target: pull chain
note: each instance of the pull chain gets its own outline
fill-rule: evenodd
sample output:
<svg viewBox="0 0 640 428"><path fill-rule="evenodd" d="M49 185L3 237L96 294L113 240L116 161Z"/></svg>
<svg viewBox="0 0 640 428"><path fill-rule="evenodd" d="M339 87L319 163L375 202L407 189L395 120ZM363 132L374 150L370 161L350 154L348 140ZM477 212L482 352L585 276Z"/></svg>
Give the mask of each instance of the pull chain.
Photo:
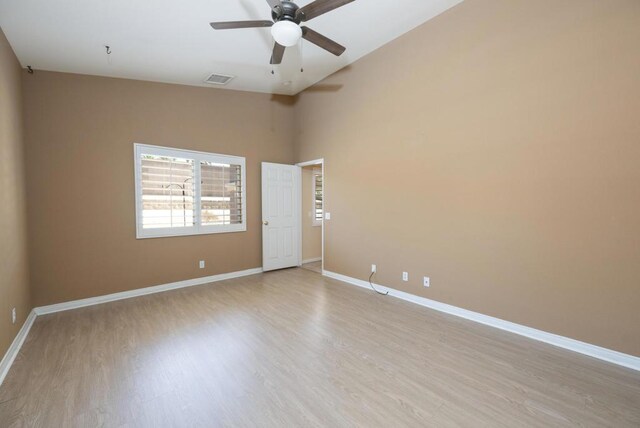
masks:
<svg viewBox="0 0 640 428"><path fill-rule="evenodd" d="M300 44L300 55L301 65L300 72L303 73L304 71L304 66L303 68L304 63L303 46L304 46L302 38L301 38L299 42Z"/></svg>

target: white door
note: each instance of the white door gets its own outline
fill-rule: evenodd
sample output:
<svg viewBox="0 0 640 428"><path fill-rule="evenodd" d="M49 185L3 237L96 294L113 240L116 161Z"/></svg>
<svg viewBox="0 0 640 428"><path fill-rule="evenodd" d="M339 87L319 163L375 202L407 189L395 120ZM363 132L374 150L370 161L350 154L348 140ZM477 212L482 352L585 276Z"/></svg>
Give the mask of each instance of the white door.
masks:
<svg viewBox="0 0 640 428"><path fill-rule="evenodd" d="M300 195L301 169L297 166L262 162L262 208L263 270L266 271L296 266L300 265L300 231L301 209Z"/></svg>

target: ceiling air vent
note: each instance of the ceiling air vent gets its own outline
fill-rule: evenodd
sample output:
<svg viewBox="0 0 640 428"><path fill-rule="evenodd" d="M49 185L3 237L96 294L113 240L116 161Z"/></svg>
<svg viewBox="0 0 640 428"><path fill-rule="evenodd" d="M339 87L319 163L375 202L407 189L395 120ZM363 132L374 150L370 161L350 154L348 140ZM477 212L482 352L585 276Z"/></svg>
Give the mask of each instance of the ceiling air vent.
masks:
<svg viewBox="0 0 640 428"><path fill-rule="evenodd" d="M219 85L225 85L235 77L235 76L224 75L215 73L213 73L204 81L205 83Z"/></svg>

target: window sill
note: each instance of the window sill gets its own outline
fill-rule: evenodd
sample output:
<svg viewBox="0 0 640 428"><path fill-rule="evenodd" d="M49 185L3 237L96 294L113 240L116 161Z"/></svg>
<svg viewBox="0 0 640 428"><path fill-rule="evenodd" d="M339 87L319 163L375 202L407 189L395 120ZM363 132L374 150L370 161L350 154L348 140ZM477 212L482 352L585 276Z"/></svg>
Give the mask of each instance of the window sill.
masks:
<svg viewBox="0 0 640 428"><path fill-rule="evenodd" d="M177 230L165 231L149 229L143 230L139 228L136 232L136 239L145 239L156 238L175 237L194 236L227 233L246 232L246 224L239 225L225 226L224 228L212 229L205 226L198 230L194 228L190 228L183 230Z"/></svg>

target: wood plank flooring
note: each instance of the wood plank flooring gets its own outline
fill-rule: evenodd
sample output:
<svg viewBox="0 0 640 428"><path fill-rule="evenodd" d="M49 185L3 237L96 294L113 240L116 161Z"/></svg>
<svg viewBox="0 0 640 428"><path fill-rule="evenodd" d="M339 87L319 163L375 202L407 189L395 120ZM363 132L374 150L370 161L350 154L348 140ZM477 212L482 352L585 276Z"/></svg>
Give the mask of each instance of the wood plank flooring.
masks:
<svg viewBox="0 0 640 428"><path fill-rule="evenodd" d="M328 426L404 427L425 426L511 427L532 426L640 427L640 373L444 314L329 279L305 269L289 269L38 317L0 392L0 427L61 427L216 427L220 426L301 427Z"/></svg>
<svg viewBox="0 0 640 428"><path fill-rule="evenodd" d="M316 262L311 262L303 264L301 268L309 270L318 273L322 273L322 261L314 261Z"/></svg>

